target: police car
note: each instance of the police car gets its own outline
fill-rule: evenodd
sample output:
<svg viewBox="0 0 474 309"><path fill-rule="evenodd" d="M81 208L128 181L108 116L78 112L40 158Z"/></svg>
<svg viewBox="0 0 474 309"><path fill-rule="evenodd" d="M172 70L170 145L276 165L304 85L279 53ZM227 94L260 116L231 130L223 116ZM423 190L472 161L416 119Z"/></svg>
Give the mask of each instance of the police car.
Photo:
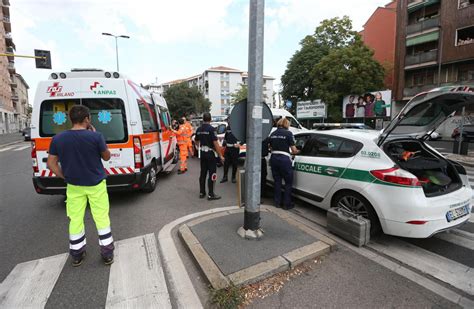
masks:
<svg viewBox="0 0 474 309"><path fill-rule="evenodd" d="M474 87L443 87L418 95L410 101L384 131L352 129L321 131L308 131L295 134L296 145L301 151L294 159L294 173L293 194L299 198L322 208L342 207L371 220L371 234L382 231L386 234L415 238L427 238L439 232L458 227L469 220L472 206L471 202L472 192L465 169L459 164L449 160L425 142L431 132L465 106L474 109ZM269 174L267 180L271 183L273 177Z"/></svg>

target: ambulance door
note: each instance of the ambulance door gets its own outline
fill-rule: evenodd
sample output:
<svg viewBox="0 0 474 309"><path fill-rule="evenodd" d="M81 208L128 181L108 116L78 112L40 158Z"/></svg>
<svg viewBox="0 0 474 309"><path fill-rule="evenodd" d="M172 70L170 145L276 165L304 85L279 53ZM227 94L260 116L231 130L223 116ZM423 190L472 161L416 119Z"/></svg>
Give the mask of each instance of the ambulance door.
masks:
<svg viewBox="0 0 474 309"><path fill-rule="evenodd" d="M161 124L160 130L161 150L162 160L164 169L167 169L173 162L175 151L174 153L175 147L173 142L174 136L170 129L171 124L171 120L168 111L165 107L160 106L156 106L157 111L157 115L159 115L159 119Z"/></svg>
<svg viewBox="0 0 474 309"><path fill-rule="evenodd" d="M162 161L161 160L160 138L158 118L155 109L154 104L152 104L149 96L144 96L144 99L137 100L141 118L141 122L143 130L143 135L142 133L141 138L143 153L144 165L145 167L149 166L154 159L159 167Z"/></svg>

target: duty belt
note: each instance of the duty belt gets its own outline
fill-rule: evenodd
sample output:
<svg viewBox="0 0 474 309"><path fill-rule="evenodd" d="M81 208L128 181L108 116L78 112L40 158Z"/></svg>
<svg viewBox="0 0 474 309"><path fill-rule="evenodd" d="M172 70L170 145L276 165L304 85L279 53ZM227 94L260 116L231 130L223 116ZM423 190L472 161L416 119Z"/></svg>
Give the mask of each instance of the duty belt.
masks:
<svg viewBox="0 0 474 309"><path fill-rule="evenodd" d="M289 157L290 159L291 157L290 153L283 151L273 151L271 152L272 156L274 154L284 155Z"/></svg>
<svg viewBox="0 0 474 309"><path fill-rule="evenodd" d="M238 145L239 144L226 144L227 147L234 147Z"/></svg>
<svg viewBox="0 0 474 309"><path fill-rule="evenodd" d="M214 151L213 149L207 146L201 146L200 149L202 152L209 152Z"/></svg>

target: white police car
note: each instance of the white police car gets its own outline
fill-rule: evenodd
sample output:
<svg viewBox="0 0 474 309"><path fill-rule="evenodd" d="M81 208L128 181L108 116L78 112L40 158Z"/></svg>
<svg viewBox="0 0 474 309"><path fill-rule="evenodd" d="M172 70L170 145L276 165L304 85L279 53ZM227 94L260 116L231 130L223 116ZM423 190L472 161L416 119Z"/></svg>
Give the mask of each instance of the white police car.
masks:
<svg viewBox="0 0 474 309"><path fill-rule="evenodd" d="M412 99L383 132L355 129L323 131L308 131L295 134L296 146L302 150L294 159L294 173L293 194L299 198L322 208L343 207L370 219L372 227L371 232L375 233L381 230L387 234L405 237L425 238L442 231L457 227L470 218L472 190L469 184L465 169L459 164L449 160L424 142L429 133L463 107L474 108L474 87L443 87L419 95ZM273 179L270 171L267 180L271 183Z"/></svg>

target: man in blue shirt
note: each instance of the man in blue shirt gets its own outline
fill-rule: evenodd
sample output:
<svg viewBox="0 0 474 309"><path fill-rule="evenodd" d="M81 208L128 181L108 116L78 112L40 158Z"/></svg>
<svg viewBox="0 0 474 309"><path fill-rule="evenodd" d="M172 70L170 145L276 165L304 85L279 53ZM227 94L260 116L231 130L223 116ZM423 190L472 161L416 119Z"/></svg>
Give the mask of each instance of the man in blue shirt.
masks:
<svg viewBox="0 0 474 309"><path fill-rule="evenodd" d="M105 264L109 265L113 263L113 253L114 247L109 218L109 203L106 185L106 174L101 159L108 161L111 155L102 133L96 132L91 123L90 110L84 105L75 105L70 109L69 114L73 127L54 136L51 143L47 163L50 170L59 177L64 179L67 184L67 202L67 214L70 220L69 227L70 253L73 259L72 266L81 266L85 255L85 249L86 243L84 223L84 216L88 201L98 232L102 258Z"/></svg>

